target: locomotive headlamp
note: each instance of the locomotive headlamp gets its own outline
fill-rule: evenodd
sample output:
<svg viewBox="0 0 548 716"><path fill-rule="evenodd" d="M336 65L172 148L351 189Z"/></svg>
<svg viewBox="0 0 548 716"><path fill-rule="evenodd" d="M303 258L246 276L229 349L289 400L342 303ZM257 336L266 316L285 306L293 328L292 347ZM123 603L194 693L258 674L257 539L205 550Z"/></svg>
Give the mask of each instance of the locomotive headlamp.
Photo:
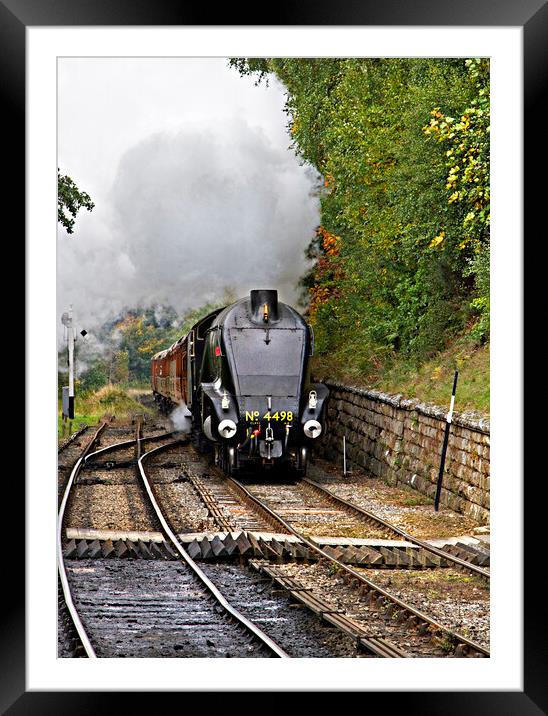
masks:
<svg viewBox="0 0 548 716"><path fill-rule="evenodd" d="M305 422L303 427L305 435L310 438L315 438L319 437L322 431L321 424L316 420L309 420Z"/></svg>
<svg viewBox="0 0 548 716"><path fill-rule="evenodd" d="M314 389L309 392L309 409L311 410L315 410L317 406L317 393Z"/></svg>
<svg viewBox="0 0 548 716"><path fill-rule="evenodd" d="M237 428L236 424L233 420L225 419L220 422L218 427L218 431L221 437L227 439L231 438L235 435Z"/></svg>

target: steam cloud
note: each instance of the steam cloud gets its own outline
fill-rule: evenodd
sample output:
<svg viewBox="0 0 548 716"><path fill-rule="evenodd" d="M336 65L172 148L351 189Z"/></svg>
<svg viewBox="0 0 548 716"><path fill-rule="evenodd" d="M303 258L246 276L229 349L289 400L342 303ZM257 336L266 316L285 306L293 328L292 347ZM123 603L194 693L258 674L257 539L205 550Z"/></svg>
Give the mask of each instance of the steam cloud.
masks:
<svg viewBox="0 0 548 716"><path fill-rule="evenodd" d="M191 413L187 406L183 401L169 416L170 420L173 425L173 429L180 432L187 433L191 431L192 424Z"/></svg>
<svg viewBox="0 0 548 716"><path fill-rule="evenodd" d="M201 124L175 131L153 133L129 149L121 158L113 185L91 196L97 205L92 213L82 212L77 216L77 233L71 238L60 228L58 239L58 302L60 313L72 302L79 326L91 330L127 306L171 305L179 312L220 298L228 287L240 298L254 288L278 288L282 301L295 304L297 279L308 269L303 253L319 222L318 176L311 168L301 165L290 148L275 145L260 127L251 126L241 117L215 124L213 117L209 126ZM91 187L82 186L92 194Z"/></svg>

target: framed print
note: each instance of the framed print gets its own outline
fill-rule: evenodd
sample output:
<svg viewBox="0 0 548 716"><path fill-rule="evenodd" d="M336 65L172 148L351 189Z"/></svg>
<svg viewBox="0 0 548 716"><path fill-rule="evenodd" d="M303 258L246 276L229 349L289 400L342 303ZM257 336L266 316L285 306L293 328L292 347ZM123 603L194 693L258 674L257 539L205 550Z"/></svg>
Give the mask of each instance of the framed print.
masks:
<svg viewBox="0 0 548 716"><path fill-rule="evenodd" d="M199 9L180 8L164 3L144 7L130 3L45 3L4 0L0 6L3 104L10 119L9 144L18 150L10 165L9 206L26 221L26 362L27 483L9 481L10 500L19 506L20 520L26 519L25 569L21 543L6 550L10 566L10 603L4 612L2 636L2 709L10 713L108 710L125 692L204 691L310 691L359 692L425 713L539 713L546 708L545 680L546 654L540 635L545 618L535 596L534 550L521 555L524 534L526 551L540 538L533 506L545 504L545 481L525 478L539 449L541 420L533 419L543 372L534 350L522 360L521 345L525 326L532 330L541 279L524 282L525 303L520 285L522 264L534 274L529 221L540 205L540 183L533 179L531 156L534 146L536 166L543 146L539 109L544 85L544 48L548 27L548 10L541 0L522 4L429 2L418 7L402 2L283 7L266 24L252 25L241 9L222 8L212 21ZM71 147L94 140L94 117L117 111L119 96L107 93L94 108L87 98L100 95L101 82L121 69L120 59L131 72L120 71L121 83L132 75L135 88L155 85L156 75L147 83L148 62L155 59L174 79L178 72L195 78L189 104L199 101L201 72L215 75L216 60L239 57L374 57L490 57L493 99L493 234L501 235L492 253L492 427L494 487L493 534L501 538L493 550L492 639L489 659L402 659L389 661L352 659L294 659L264 667L259 659L194 659L62 659L52 653L56 595L50 567L55 561L54 517L43 508L50 502L54 460L46 409L54 390L57 355L56 261L46 248L58 223L54 214L59 138L79 131L65 123L66 104L73 98L82 133ZM190 142L181 137L177 156L189 164L184 181L194 173L212 185L209 200L213 240L207 248L210 270L186 286L189 293L201 293L206 304L216 297L202 288L208 277L219 284L223 269L236 276L241 255L252 255L253 245L239 242L233 227L246 213L247 176L257 170L242 159L246 152L263 157L263 172L253 174L253 184L270 212L270 190L282 196L286 214L275 214L287 239L284 245L272 229L269 249L260 250L252 269L260 284L275 280L261 264L297 266L303 255L296 236L314 229L315 216L303 167L283 166L284 183L276 186L280 160L253 140L270 131L242 96L237 99L252 131L240 142L238 126L228 124L220 140L206 128ZM165 195L164 168L179 180L183 175L160 131L144 140L139 135L117 170L105 161L124 141L123 121L96 145L96 185L112 182L113 171L124 172L129 187L138 167L146 165L152 181L133 190L145 189L139 222L132 225L134 208L104 219L101 256L74 252L70 272L89 288L89 303L100 312L101 301L122 312L125 296L116 292L116 274L146 282L146 267L166 285L175 286L169 237L179 230L162 217L171 215L192 225L192 209L201 194L190 178L185 186L194 200L175 210L179 197ZM128 249L126 264L108 248L114 230L145 244L157 229L154 246L165 238L165 261L157 260L158 250L137 259ZM236 194L241 197L223 232L235 261L215 260L215 245L221 241L214 215ZM200 172L214 146L227 163L218 162L221 179ZM264 324L276 308L264 291L259 306ZM150 96L158 102L156 114L169 122L169 112L159 94ZM246 283L235 279L226 295L241 294ZM531 603L524 608L521 587L522 569ZM94 195L75 219L83 226ZM522 168L520 136L523 129L527 161ZM445 235L441 226L429 247L442 243ZM123 190L113 185L119 208L124 206ZM122 370L113 357L105 371ZM20 188L25 182L26 202L23 208ZM223 358L223 348L214 346L216 358ZM523 375L530 374L532 383L523 385ZM331 189L326 173L322 191ZM262 217L254 231L265 231ZM222 410L231 410L225 393ZM131 89L123 100L131 107ZM283 111L278 97L271 106ZM189 111L182 100L176 111ZM522 215L527 221L520 237Z"/></svg>

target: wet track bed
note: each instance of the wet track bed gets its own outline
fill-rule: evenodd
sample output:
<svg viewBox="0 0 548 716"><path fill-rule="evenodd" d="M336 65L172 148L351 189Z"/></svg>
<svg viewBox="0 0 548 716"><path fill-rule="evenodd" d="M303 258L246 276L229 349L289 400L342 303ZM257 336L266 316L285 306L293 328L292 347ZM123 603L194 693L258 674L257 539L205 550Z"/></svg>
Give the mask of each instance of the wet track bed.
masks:
<svg viewBox="0 0 548 716"><path fill-rule="evenodd" d="M195 580L189 569L177 562L128 560L82 560L67 562L67 572L75 603L98 656L103 658L170 657L193 657L228 658L271 657L271 653L259 644L243 629L231 621L210 596L205 588Z"/></svg>
<svg viewBox="0 0 548 716"><path fill-rule="evenodd" d="M176 562L159 561L119 560L67 560L67 570L76 606L99 657L108 658L164 657L261 658L272 656L246 633L224 616L204 589L196 583L183 565ZM266 579L246 566L234 563L201 565L206 574L236 608L257 625L293 658L352 658L368 655L357 651L354 641L321 621ZM72 656L66 632L59 628L59 657Z"/></svg>
<svg viewBox="0 0 548 716"><path fill-rule="evenodd" d="M263 578L257 573L244 566L235 563L207 564L201 563L202 569L237 609L259 626L292 657L315 658L357 657L356 646L351 639L321 623L319 619L290 598L288 594L272 585L271 581Z"/></svg>

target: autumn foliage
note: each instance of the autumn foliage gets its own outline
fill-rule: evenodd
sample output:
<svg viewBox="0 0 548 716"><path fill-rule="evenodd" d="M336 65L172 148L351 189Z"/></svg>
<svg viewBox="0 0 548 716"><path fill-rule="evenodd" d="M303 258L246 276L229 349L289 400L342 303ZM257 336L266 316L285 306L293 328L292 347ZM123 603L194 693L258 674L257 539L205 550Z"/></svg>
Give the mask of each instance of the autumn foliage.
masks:
<svg viewBox="0 0 548 716"><path fill-rule="evenodd" d="M367 374L398 355L423 361L444 347L455 336L471 331L477 341L488 339L489 291L489 60L483 59L378 58L351 59L245 58L230 61L241 74L253 74L260 83L273 74L287 87L286 111L292 146L299 157L316 168L320 175L321 224L306 253L315 265L301 282L307 294L310 319L315 329L318 364L325 363L332 375L339 366L367 381Z"/></svg>
<svg viewBox="0 0 548 716"><path fill-rule="evenodd" d="M336 299L340 297L340 288L343 270L339 260L341 239L320 226L317 230L317 235L320 240L322 253L317 260L314 272L314 283L310 290L310 300L308 312L310 320L314 323L319 307L331 299Z"/></svg>

